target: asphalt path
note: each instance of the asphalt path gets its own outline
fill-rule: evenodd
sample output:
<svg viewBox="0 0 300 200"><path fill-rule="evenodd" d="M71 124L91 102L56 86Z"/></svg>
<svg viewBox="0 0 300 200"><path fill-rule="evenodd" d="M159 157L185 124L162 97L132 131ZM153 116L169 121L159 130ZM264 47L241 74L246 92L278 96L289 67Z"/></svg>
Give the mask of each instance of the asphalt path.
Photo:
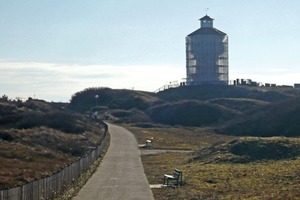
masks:
<svg viewBox="0 0 300 200"><path fill-rule="evenodd" d="M154 200L147 178L146 178L141 160L137 142L133 134L124 128L116 125L108 124L108 129L111 137L110 141L110 145L101 163L94 174L80 191L74 200Z"/></svg>

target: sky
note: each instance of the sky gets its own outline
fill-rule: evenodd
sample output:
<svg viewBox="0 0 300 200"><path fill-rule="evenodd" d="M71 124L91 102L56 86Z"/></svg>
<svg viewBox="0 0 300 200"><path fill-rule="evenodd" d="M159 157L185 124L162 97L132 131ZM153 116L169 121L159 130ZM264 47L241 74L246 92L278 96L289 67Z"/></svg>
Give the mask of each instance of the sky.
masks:
<svg viewBox="0 0 300 200"><path fill-rule="evenodd" d="M10 99L19 98L26 99L30 97L59 102L68 102L74 93L90 87L109 87L115 89L129 89L149 91L155 91L164 85L174 81L183 81L186 76L185 55L185 36L201 27L198 19L208 14L214 19L214 27L229 35L229 79L245 78L264 83L275 83L279 85L292 85L300 82L299 54L300 50L300 0L294 0L208 0L88 0L0 0L0 95L7 95Z"/></svg>

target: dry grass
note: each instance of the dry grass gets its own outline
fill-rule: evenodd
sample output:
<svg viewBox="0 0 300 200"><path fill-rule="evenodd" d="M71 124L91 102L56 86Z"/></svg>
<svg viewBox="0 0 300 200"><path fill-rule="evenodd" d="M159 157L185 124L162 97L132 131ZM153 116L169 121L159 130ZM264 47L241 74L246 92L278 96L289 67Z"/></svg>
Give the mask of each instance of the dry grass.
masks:
<svg viewBox="0 0 300 200"><path fill-rule="evenodd" d="M146 140L150 138L154 138L153 144L153 148L160 149L167 149L190 150L196 150L200 148L211 146L213 144L221 143L232 140L232 139L237 137L230 136L218 135L211 132L210 129L204 128L193 128L171 127L163 126L159 127L149 128L142 128L134 127L127 125L122 125L132 131L136 137L139 144L144 144Z"/></svg>
<svg viewBox="0 0 300 200"><path fill-rule="evenodd" d="M82 173L78 179L73 183L73 185L65 189L65 191L61 194L57 195L54 199L55 200L70 200L74 198L79 192L82 187L83 187L96 171L100 164L109 146L110 140L109 135L106 143L103 148L103 150L101 154L98 159L94 162L86 172Z"/></svg>
<svg viewBox="0 0 300 200"><path fill-rule="evenodd" d="M186 155L180 154L159 154L161 155L143 156L144 167L150 184L155 184L162 183L163 173L171 173L175 166L183 171L184 179L184 186L177 189L168 188L156 189L152 189L156 200L169 199L181 200L184 199L299 199L300 195L299 185L300 183L300 173L299 169L300 163L300 159L264 162L247 164L221 163L206 164L202 162L196 162L190 163L186 162Z"/></svg>
<svg viewBox="0 0 300 200"><path fill-rule="evenodd" d="M11 143L3 141L0 141L0 188L10 187L14 187L34 180L51 174L74 160L76 158L64 154L40 147L31 147L18 143Z"/></svg>
<svg viewBox="0 0 300 200"><path fill-rule="evenodd" d="M230 156L225 162L217 159L217 157L229 156L221 151L216 150L215 157L208 157L201 159L194 159L199 154L195 153L183 154L185 153L168 153L142 156L142 160L147 177L150 184L159 184L163 183L163 173L173 173L174 168L178 168L183 171L183 175L184 183L183 187L175 189L170 188L152 189L153 193L156 200L163 200L170 199L177 200L188 199L192 200L203 199L259 199L263 200L268 199L300 199L300 157L296 157L287 159L253 161L245 163L238 163L230 160ZM231 141L238 138L234 138L205 132L205 129L194 129L171 128L152 128L148 129L132 128L131 129L141 143L145 138L152 137L157 138L154 144L154 148L171 148L179 149L187 147L190 149L202 149L219 146L223 147ZM292 144L296 143L300 144L299 139L273 138L267 138L262 141L279 142L290 140ZM248 140L246 137L240 141ZM260 137L256 139L262 140Z"/></svg>
<svg viewBox="0 0 300 200"><path fill-rule="evenodd" d="M104 135L104 128L95 121L74 113L56 108L57 105L38 100L29 100L25 102L14 102L8 101L0 102L0 189L15 187L52 174L58 171L94 149L100 142ZM26 124L30 125L25 128L19 125ZM80 131L77 130L80 126Z"/></svg>
<svg viewBox="0 0 300 200"><path fill-rule="evenodd" d="M87 131L83 134L71 134L52 129L44 128L27 129L23 130L11 129L4 131L0 129L0 134L5 133L5 137L9 137L9 141L1 140L0 138L0 188L14 187L52 174L69 164L75 161L82 155L90 151L99 144L100 139L103 137L103 131L100 126L95 126L89 131Z"/></svg>

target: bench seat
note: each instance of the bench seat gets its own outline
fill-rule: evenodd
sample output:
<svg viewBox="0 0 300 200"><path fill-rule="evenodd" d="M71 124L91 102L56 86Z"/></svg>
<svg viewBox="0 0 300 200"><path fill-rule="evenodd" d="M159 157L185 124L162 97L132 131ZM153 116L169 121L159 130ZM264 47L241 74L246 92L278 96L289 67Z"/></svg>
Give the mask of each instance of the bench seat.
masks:
<svg viewBox="0 0 300 200"><path fill-rule="evenodd" d="M178 170L179 169L174 169L174 171L173 175L165 174L164 175L164 185L169 186L171 186L170 184L169 185L169 181L175 181L175 182L172 186L176 186L177 187L181 186L182 184L182 171Z"/></svg>

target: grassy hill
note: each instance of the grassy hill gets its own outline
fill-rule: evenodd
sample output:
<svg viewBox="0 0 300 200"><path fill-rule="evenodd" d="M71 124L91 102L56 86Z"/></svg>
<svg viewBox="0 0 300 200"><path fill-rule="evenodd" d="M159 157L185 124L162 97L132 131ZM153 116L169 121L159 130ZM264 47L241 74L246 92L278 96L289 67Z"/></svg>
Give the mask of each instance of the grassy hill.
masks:
<svg viewBox="0 0 300 200"><path fill-rule="evenodd" d="M262 136L300 136L300 98L299 97L295 98L291 98L287 100L276 103L271 104L257 108L248 112L244 113L240 116L231 120L222 127L218 127L217 132L227 134L239 135Z"/></svg>
<svg viewBox="0 0 300 200"><path fill-rule="evenodd" d="M161 92L157 94L161 99L171 101L175 101L187 99L209 100L219 98L236 98L253 99L270 102L274 102L286 99L295 95L299 95L299 92L293 89L288 88L284 89L259 87L237 86L227 85L202 85L200 86L194 86L173 88Z"/></svg>
<svg viewBox="0 0 300 200"><path fill-rule="evenodd" d="M187 199L266 199L299 199L299 194L300 138L272 137L266 138L258 137L232 136L216 134L205 128L187 127L163 127L141 128L134 127L130 129L136 136L140 143L144 142L146 138L153 137L155 142L150 150L163 149L191 149L196 151L192 153L175 152L156 154L142 154L142 160L147 178L150 184L155 184L162 183L163 173L171 174L175 168L180 169L183 173L183 187L174 189L165 187L158 189L152 189L155 199L172 199L176 200Z"/></svg>
<svg viewBox="0 0 300 200"><path fill-rule="evenodd" d="M72 97L70 103L69 108L75 111L81 112L85 112L90 110L95 107L99 106L98 109L119 109L128 110L134 108L141 110L145 110L150 106L158 102L159 98L152 93L140 91L128 90L115 90L108 88L88 88L84 90L76 93ZM97 94L98 98L95 98Z"/></svg>
<svg viewBox="0 0 300 200"><path fill-rule="evenodd" d="M293 138L271 137L267 138L249 137L243 137L231 141L201 149L198 151L192 159L192 161L201 160L207 162L222 163L226 162L235 163L248 163L258 161L276 160L287 159L295 159L300 156L300 138Z"/></svg>
<svg viewBox="0 0 300 200"><path fill-rule="evenodd" d="M216 98L206 101L209 103L223 106L236 111L240 113L242 113L248 110L251 110L255 108L267 105L270 102L255 99L239 98Z"/></svg>
<svg viewBox="0 0 300 200"><path fill-rule="evenodd" d="M129 90L115 90L108 88L88 88L73 95L69 104L59 103L50 103L40 100L30 99L24 102L18 101L11 101L6 98L0 99L0 188L12 187L53 173L87 153L97 145L103 135L104 129L92 119L88 116L97 111L99 118L113 122L126 124L135 134L140 144L148 138L154 138L153 148L187 150L194 150L195 154L169 153L142 157L146 174L151 184L161 183L162 174L173 170L174 166L184 171L185 186L176 190L167 188L153 191L156 198L189 199L216 199L220 198L234 199L255 197L263 199L270 190L280 198L285 197L291 198L299 195L298 185L299 181L298 170L300 159L299 145L300 127L300 90L288 88L277 88L226 86L214 86L179 87L157 93ZM287 136L290 138L270 136Z"/></svg>
<svg viewBox="0 0 300 200"><path fill-rule="evenodd" d="M98 111L100 116L105 119L109 119L116 122L135 123L158 123L168 125L175 125L205 127L207 126L214 127L218 133L240 135L267 136L277 135L290 136L300 136L298 124L300 124L299 111L299 103L300 91L296 89L279 87L270 88L262 87L228 86L204 85L202 86L180 87L167 90L157 93L152 93L140 91L126 90L114 90L107 88L89 88L73 95L70 103L69 108L84 113L90 113L94 111ZM94 97L98 95L98 100Z"/></svg>
<svg viewBox="0 0 300 200"><path fill-rule="evenodd" d="M42 100L36 100L30 99L25 102L17 101L12 101L2 98L0 102L0 189L10 187L14 187L45 176L51 175L67 165L73 162L90 151L99 144L104 132L104 128L84 116L67 110L63 108L67 104L57 103L49 103Z"/></svg>
<svg viewBox="0 0 300 200"><path fill-rule="evenodd" d="M154 122L166 124L171 125L198 126L205 126L215 124L224 121L228 120L237 114L235 111L220 105L214 105L210 103L192 100L184 100L182 101L172 102L158 105L149 108L146 113L149 115Z"/></svg>

